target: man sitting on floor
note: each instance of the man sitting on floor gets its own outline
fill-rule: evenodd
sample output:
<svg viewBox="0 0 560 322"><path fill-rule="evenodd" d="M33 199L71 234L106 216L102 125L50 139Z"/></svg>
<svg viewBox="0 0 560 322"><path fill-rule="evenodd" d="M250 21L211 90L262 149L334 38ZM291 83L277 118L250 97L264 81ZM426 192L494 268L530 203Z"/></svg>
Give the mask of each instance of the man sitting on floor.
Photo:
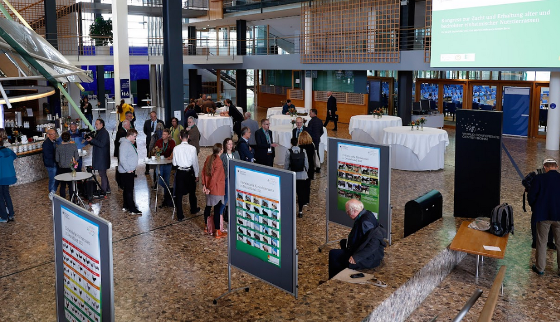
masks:
<svg viewBox="0 0 560 322"><path fill-rule="evenodd" d="M350 199L345 206L347 215L354 221L353 226L348 238L340 241L341 249L334 249L329 252L329 280L346 268L357 269L375 268L379 266L384 256L384 249L387 245L384 239L386 232L384 228L379 224L375 216L371 211L364 209L363 203L356 199Z"/></svg>

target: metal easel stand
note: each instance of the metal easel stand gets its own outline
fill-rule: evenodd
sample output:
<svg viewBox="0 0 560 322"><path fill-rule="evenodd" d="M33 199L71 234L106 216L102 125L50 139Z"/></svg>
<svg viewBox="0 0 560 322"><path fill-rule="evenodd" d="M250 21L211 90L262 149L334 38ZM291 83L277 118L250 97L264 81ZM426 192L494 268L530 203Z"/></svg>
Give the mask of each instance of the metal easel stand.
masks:
<svg viewBox="0 0 560 322"><path fill-rule="evenodd" d="M157 172L157 174L156 179L161 179L164 185L164 189L168 189L167 190L171 198L173 204L173 208L172 219L174 218L176 207L174 199L174 195L171 192L169 187L161 175L160 166L161 165L157 164L155 169L153 170ZM158 201L159 182L158 181L160 180L156 180L156 191L155 197L154 212L157 213Z"/></svg>
<svg viewBox="0 0 560 322"><path fill-rule="evenodd" d="M77 181L73 179L72 184L73 190L72 195L69 202L79 205L80 202L82 206L82 207L87 210L88 210L88 207L79 196L78 191L77 185Z"/></svg>
<svg viewBox="0 0 560 322"><path fill-rule="evenodd" d="M231 265L232 264L228 263L228 291L222 294L218 297L213 300L213 304L216 305L218 302L218 300L230 294L241 290L245 290L245 292L249 292L249 287L247 286L242 287L233 289L231 287Z"/></svg>
<svg viewBox="0 0 560 322"><path fill-rule="evenodd" d="M328 209L330 209L329 206L329 200L328 195L329 190L327 187L326 192L326 197L327 195L326 202L327 215L326 218L326 236L325 243L319 246L318 249L319 252L322 252L322 249L326 246L333 243L338 242L338 240L329 241L329 226Z"/></svg>

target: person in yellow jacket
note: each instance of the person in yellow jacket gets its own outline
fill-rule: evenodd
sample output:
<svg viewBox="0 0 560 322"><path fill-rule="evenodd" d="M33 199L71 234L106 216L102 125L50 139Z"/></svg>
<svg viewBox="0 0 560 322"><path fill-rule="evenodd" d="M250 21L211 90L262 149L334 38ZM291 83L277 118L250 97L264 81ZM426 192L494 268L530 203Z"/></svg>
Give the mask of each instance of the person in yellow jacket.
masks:
<svg viewBox="0 0 560 322"><path fill-rule="evenodd" d="M120 104L117 111L119 119L119 122L123 122L126 119L125 114L129 111L132 113L134 113L134 108L130 105L126 103L124 99L121 99Z"/></svg>

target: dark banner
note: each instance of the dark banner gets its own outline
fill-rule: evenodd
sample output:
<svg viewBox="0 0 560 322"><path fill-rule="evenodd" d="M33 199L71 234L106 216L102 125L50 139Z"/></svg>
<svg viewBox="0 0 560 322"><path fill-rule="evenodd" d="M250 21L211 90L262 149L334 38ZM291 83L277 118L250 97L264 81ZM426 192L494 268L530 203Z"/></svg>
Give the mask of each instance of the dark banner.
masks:
<svg viewBox="0 0 560 322"><path fill-rule="evenodd" d="M502 112L494 111L461 110L456 111L457 118L456 129L455 172L454 207L454 217L460 217L475 218L481 216L489 217L493 208L500 204L501 172L501 160L503 117Z"/></svg>

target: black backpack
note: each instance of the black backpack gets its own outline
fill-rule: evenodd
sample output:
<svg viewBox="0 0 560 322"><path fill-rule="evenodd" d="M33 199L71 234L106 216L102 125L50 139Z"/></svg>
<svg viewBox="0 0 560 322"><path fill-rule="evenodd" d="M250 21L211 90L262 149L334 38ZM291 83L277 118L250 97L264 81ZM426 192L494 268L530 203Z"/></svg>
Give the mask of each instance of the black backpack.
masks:
<svg viewBox="0 0 560 322"><path fill-rule="evenodd" d="M544 170L540 169L537 169L536 172L531 172L527 175L525 177L522 181L522 185L523 185L525 189L523 195L523 211L526 212L525 199L526 201L526 195L529 191L531 187L531 185L534 179L538 174L542 174Z"/></svg>
<svg viewBox="0 0 560 322"><path fill-rule="evenodd" d="M290 166L289 166L291 171L298 172L304 171L305 167L305 152L301 150L300 151L299 153L294 153L292 149L289 149L290 153Z"/></svg>
<svg viewBox="0 0 560 322"><path fill-rule="evenodd" d="M514 226L513 211L512 206L505 203L502 204L497 206L492 210L489 232L497 236L501 237L509 233L514 233Z"/></svg>

